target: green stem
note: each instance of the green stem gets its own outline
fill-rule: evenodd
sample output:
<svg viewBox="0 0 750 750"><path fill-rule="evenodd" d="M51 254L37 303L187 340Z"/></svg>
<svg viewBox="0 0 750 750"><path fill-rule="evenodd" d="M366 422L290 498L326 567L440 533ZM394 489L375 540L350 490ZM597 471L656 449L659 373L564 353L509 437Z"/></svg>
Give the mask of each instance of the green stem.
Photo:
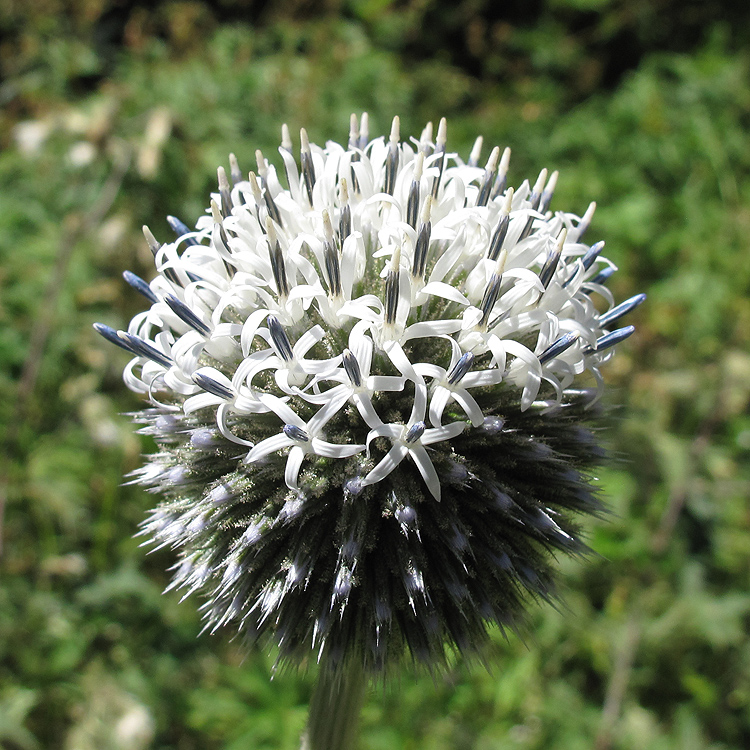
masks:
<svg viewBox="0 0 750 750"><path fill-rule="evenodd" d="M350 665L344 670L338 670L333 673L323 668L320 672L312 695L307 729L303 736L301 750L354 750L358 734L359 716L365 693L367 682L362 670L358 665Z"/></svg>

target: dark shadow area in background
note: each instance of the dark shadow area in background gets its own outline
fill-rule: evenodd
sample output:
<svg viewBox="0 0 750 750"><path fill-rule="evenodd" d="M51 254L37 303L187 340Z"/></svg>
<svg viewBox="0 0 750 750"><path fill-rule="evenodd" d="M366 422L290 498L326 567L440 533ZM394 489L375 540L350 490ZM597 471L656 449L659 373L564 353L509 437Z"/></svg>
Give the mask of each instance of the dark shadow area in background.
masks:
<svg viewBox="0 0 750 750"><path fill-rule="evenodd" d="M646 55L655 52L687 52L705 43L717 21L725 25L729 48L738 48L750 40L750 12L731 0L613 0L603 3L574 0L543 1L437 0L368 3L361 0L295 0L278 4L263 0L223 0L219 2L172 0L147 4L132 0L103 0L98 7L85 8L75 3L9 3L0 13L0 76L2 81L34 68L36 53L33 40L62 32L92 46L97 58L90 71L69 82L77 95L92 91L113 71L123 47L133 51L150 39L163 40L176 55L187 54L203 43L217 26L238 23L260 28L276 24L321 21L335 16L362 26L373 43L401 55L405 61L420 62L436 58L480 80L502 82L542 74L565 86L569 103L576 103L596 89L614 89L628 72L637 68Z"/></svg>

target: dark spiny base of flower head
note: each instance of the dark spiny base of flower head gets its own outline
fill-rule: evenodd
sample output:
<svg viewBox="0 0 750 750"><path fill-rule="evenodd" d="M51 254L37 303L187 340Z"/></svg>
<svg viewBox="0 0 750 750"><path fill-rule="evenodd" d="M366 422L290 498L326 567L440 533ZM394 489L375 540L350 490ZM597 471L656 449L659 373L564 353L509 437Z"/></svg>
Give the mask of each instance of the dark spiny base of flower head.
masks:
<svg viewBox="0 0 750 750"><path fill-rule="evenodd" d="M235 627L250 639L275 642L283 664L304 664L313 656L334 670L351 657L376 674L407 656L430 669L444 665L452 650L467 655L481 653L491 624L516 629L529 600L554 596L552 555L585 553L576 518L602 511L588 472L603 456L585 422L590 416L586 394L571 394L561 406L520 411L514 390L488 389L477 398L487 416L483 424L429 450L441 480L441 501L430 495L415 465L408 458L380 483L363 486L361 480L390 447L376 439L370 454L339 461L309 454L304 461L297 491L284 484L285 455L277 453L260 463L242 464L246 449L220 436L210 410L186 416L149 409L136 416L161 447L135 480L165 497L142 528L156 545L174 547L180 555L171 587L204 594L206 628ZM257 442L278 431L277 421L265 414L237 420L232 429L239 437ZM356 415L351 406L327 426L327 439L344 439ZM410 397L405 394L402 407L408 412Z"/></svg>

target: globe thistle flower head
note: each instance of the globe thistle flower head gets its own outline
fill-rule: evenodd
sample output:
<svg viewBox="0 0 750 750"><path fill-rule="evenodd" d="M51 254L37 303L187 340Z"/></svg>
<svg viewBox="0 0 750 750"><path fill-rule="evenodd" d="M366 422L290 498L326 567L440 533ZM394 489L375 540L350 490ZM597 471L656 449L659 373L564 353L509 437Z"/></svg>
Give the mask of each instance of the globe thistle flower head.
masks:
<svg viewBox="0 0 750 750"><path fill-rule="evenodd" d="M278 645L282 661L299 664L313 655L333 668L351 658L374 673L406 655L430 667L442 664L452 650L476 654L486 642L490 624L514 628L529 600L554 595L552 555L585 552L577 520L600 509L589 473L602 454L587 425L603 385L600 368L634 329L619 320L644 300L643 294L617 305L605 283L616 267L602 255L603 243L586 244L594 204L580 216L550 209L557 173L508 187L509 150L493 149L480 167L481 138L466 162L448 150L445 120L416 139L402 141L396 117L389 136L370 139L365 115L351 118L348 144L312 145L303 129L296 155L286 126L275 165L258 150L256 169L245 176L230 156L230 175L218 168L218 190L194 229L169 216L176 239L162 244L145 228L158 275L149 283L127 271L124 278L150 305L121 332L97 323L97 331L133 356L124 373L125 384L151 401L134 419L159 447L132 480L162 497L141 531L155 546L174 548L179 558L170 588L203 595L206 628L234 627L251 639L264 638Z"/></svg>

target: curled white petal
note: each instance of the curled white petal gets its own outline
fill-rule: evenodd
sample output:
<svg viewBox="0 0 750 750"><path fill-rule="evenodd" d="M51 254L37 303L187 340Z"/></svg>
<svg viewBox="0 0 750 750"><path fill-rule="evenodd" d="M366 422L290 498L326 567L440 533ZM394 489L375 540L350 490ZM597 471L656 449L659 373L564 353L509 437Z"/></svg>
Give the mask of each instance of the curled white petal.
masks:
<svg viewBox="0 0 750 750"><path fill-rule="evenodd" d="M562 402L583 374L593 376L601 396L601 367L614 352L596 342L615 344L613 323L632 308L618 308L605 282L617 268L602 255L603 244L587 245L585 234L593 215L593 205L582 215L549 210L549 193L539 205L540 190L552 191L557 177L506 189L507 157L502 164L503 181L488 192L475 153L468 163L445 149L445 125L441 125L440 147L426 134L423 143L376 138L366 145L355 133L351 149L329 141L323 148L304 141L305 158L298 164L286 135L275 164L260 155L257 172L241 180L234 160L231 187L224 176L209 211L174 241L161 244L146 232L159 275L149 283L125 276L150 301L150 309L134 317L125 333L102 327L98 331L133 354L122 375L128 387L146 396L156 408L189 416L191 423L210 413L223 437L249 449L246 459L250 464L286 450L285 483L296 490L305 457L347 458L371 449L376 437L391 441L390 448L362 483L371 485L387 477L408 456L415 463L431 496L440 499L440 481L430 458L463 431L481 427L485 417L478 389L500 388L515 393L519 410ZM279 434L252 443L260 413L279 419ZM575 333L574 345L555 348L555 342ZM462 412L462 419L443 426L444 418Z"/></svg>

